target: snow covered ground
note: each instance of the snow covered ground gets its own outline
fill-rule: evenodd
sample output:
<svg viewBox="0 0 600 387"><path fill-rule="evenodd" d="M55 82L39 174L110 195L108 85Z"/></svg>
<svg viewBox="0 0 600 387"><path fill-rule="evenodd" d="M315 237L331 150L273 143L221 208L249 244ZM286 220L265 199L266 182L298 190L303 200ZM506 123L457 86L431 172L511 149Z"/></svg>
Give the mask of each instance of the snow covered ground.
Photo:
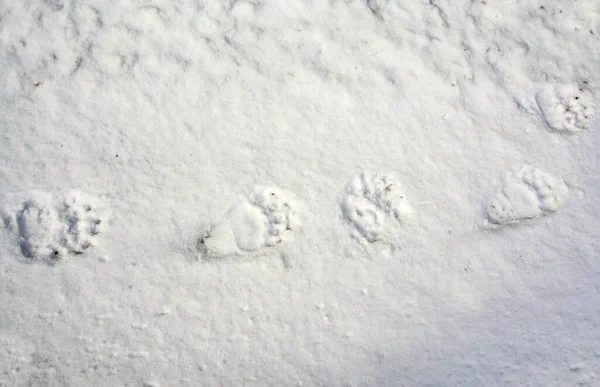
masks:
<svg viewBox="0 0 600 387"><path fill-rule="evenodd" d="M0 386L430 386L528 385L535 386L600 385L600 116L600 3L596 0L287 0L0 0Z"/></svg>

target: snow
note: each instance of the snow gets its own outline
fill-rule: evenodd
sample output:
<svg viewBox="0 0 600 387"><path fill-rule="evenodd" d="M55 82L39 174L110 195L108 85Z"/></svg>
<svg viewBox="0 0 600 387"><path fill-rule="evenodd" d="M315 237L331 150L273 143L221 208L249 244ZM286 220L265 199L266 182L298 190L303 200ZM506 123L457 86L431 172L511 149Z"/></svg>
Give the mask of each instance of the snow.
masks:
<svg viewBox="0 0 600 387"><path fill-rule="evenodd" d="M25 201L20 209L14 213L14 218L9 214L4 214L4 221L6 228L18 235L21 253L27 260L42 260L52 263L62 259L67 253L82 254L95 244L95 236L99 234L107 217L99 214L93 198L86 198L87 194L80 192L74 192L55 199L42 192L37 192L38 198Z"/></svg>
<svg viewBox="0 0 600 387"><path fill-rule="evenodd" d="M254 386L275 385L334 386L397 385L597 385L600 381L600 339L599 189L600 4L595 0L493 1L303 0L180 0L174 1L26 0L0 2L0 300L0 385Z"/></svg>
<svg viewBox="0 0 600 387"><path fill-rule="evenodd" d="M342 210L346 219L356 229L355 236L359 239L363 238L370 243L385 239L390 239L401 233L396 224L401 225L409 221L413 211L406 195L401 189L401 184L393 176L383 175L366 172L357 177L347 185L342 205Z"/></svg>
<svg viewBox="0 0 600 387"><path fill-rule="evenodd" d="M248 198L242 199L228 211L224 217L210 226L208 230L202 233L199 239L200 260L223 259L235 256L251 255L254 253L267 252L269 247L273 247L290 239L300 223L297 213L299 205L293 194L276 187L263 187L258 189Z"/></svg>
<svg viewBox="0 0 600 387"><path fill-rule="evenodd" d="M506 224L545 215L551 212L555 212L563 206L568 196L568 186L561 180L529 165L518 168L513 168L500 183L487 206L487 217L492 222L500 224Z"/></svg>
<svg viewBox="0 0 600 387"><path fill-rule="evenodd" d="M588 93L582 88L578 88L571 85L559 85L539 92L536 97L538 105L549 128L559 131L573 132L577 132L588 127L589 120L593 115L593 109L591 99Z"/></svg>

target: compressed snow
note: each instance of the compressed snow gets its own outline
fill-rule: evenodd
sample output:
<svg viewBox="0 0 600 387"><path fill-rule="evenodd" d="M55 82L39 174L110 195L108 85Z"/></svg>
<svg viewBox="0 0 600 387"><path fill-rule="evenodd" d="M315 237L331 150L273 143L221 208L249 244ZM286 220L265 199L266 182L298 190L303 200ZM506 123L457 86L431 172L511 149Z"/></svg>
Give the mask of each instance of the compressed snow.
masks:
<svg viewBox="0 0 600 387"><path fill-rule="evenodd" d="M22 203L20 207L11 212L4 210L4 221L7 229L13 232L13 237L18 238L22 255L27 259L36 260L41 260L54 263L60 260L68 253L82 254L90 247L94 245L96 236L102 229L103 217L106 221L106 214L99 213L94 199L80 192L72 192L55 198L43 193L37 193L38 198L31 198Z"/></svg>
<svg viewBox="0 0 600 387"><path fill-rule="evenodd" d="M488 1L312 0L155 0L27 0L0 2L0 303L0 385L15 386L346 386L599 385L600 302L599 189L600 3L596 0Z"/></svg>
<svg viewBox="0 0 600 387"><path fill-rule="evenodd" d="M231 256L239 256L263 250L268 247L273 247L291 238L295 229L300 226L297 211L297 201L292 194L276 187L257 188L249 198L241 200L231 208L223 218L209 227L209 229L200 236L198 247L204 259L221 259Z"/></svg>
<svg viewBox="0 0 600 387"><path fill-rule="evenodd" d="M588 127L588 124L594 114L591 97L587 91L576 86L570 85L555 85L554 87L545 89L537 94L536 98L544 119L550 128L558 131L573 132L577 132Z"/></svg>
<svg viewBox="0 0 600 387"><path fill-rule="evenodd" d="M486 211L488 217L493 223L506 224L525 219L534 218L556 211L563 206L568 196L568 188L563 181L541 170L526 165L508 172L493 194L487 206Z"/></svg>
<svg viewBox="0 0 600 387"><path fill-rule="evenodd" d="M342 209L347 220L356 231L358 236L362 236L369 242L374 242L383 239L388 239L399 232L398 227L393 227L398 223L403 224L411 217L412 209L405 194L401 189L401 184L393 177L365 172L348 184L342 202Z"/></svg>

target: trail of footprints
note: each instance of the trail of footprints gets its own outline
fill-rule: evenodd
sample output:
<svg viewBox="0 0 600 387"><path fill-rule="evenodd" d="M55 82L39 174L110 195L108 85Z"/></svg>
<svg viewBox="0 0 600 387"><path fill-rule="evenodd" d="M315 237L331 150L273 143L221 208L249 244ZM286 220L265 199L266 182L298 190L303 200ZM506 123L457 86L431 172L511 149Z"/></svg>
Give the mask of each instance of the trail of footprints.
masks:
<svg viewBox="0 0 600 387"><path fill-rule="evenodd" d="M278 249L286 242L293 240L295 231L300 227L301 204L294 194L281 188L272 186L258 188L250 195L241 199L229 208L221 218L207 226L198 239L198 249L203 260L210 260L228 258L247 258L266 254L273 249ZM412 208L402 190L400 182L396 181L392 176L365 172L347 184L340 202L342 211L351 231L351 235L358 239L373 243L378 241L391 239L411 217Z"/></svg>
<svg viewBox="0 0 600 387"><path fill-rule="evenodd" d="M267 254L273 250L280 250L285 243L291 241L300 225L302 204L294 194L275 186L257 188L249 195L241 198L229 208L221 218L206 225L197 241L197 249L203 260L234 258L250 258ZM53 198L46 197L27 200L15 211L3 216L5 226L17 236L22 255L29 260L56 263L66 256L82 254L95 244L95 236L102 231L106 222L106 211L100 209L97 199L79 191ZM347 183L340 199L341 213L352 237L366 243L388 242L402 235L415 212L399 181L391 175L364 172ZM484 204L484 216L487 223L497 226L514 225L524 221L543 217L559 210L566 202L569 190L565 181L529 164L511 168L497 183ZM566 133L574 133L587 128L593 113L591 94L582 88L566 85L555 85L540 91L535 98L542 118L551 130Z"/></svg>
<svg viewBox="0 0 600 387"><path fill-rule="evenodd" d="M281 248L285 243L293 240L296 231L300 226L301 204L294 194L275 186L257 188L249 195L238 200L216 222L208 223L198 239L197 247L202 260L236 259L255 258ZM106 212L99 209L97 199L79 193L53 198L32 199L25 201L12 217L5 217L4 224L17 235L22 255L29 260L55 263L70 255L82 254L95 245L95 238L103 229L106 222ZM415 212L399 181L391 175L365 172L348 182L340 198L341 212L352 237L365 243L390 242L402 234ZM487 221L497 226L516 224L524 220L538 218L559 210L564 204L568 195L568 188L564 181L530 165L510 169L494 188L485 205L485 216Z"/></svg>
<svg viewBox="0 0 600 387"><path fill-rule="evenodd" d="M293 240L294 234L300 225L300 203L294 194L277 187L257 188L251 195L238 200L218 221L209 224L198 240L198 246L202 259L207 260L230 258L244 258L267 254L273 249L277 250L286 242ZM340 199L341 210L351 236L359 241L368 243L391 242L405 231L415 213L414 209L404 191L400 182L391 175L365 172L348 182ZM560 209L566 201L569 189L563 180L530 165L524 165L509 170L493 189L485 205L485 216L487 221L497 226L517 224L522 221L542 217Z"/></svg>

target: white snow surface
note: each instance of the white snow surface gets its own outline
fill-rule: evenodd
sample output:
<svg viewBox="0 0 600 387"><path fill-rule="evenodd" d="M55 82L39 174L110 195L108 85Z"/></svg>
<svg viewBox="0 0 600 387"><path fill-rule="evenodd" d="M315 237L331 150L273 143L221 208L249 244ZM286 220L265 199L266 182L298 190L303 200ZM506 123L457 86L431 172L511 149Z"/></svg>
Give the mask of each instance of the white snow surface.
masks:
<svg viewBox="0 0 600 387"><path fill-rule="evenodd" d="M0 9L0 386L600 386L600 129L600 3L596 0L287 0L3 0ZM490 203L501 203L503 211L491 211Z"/></svg>

